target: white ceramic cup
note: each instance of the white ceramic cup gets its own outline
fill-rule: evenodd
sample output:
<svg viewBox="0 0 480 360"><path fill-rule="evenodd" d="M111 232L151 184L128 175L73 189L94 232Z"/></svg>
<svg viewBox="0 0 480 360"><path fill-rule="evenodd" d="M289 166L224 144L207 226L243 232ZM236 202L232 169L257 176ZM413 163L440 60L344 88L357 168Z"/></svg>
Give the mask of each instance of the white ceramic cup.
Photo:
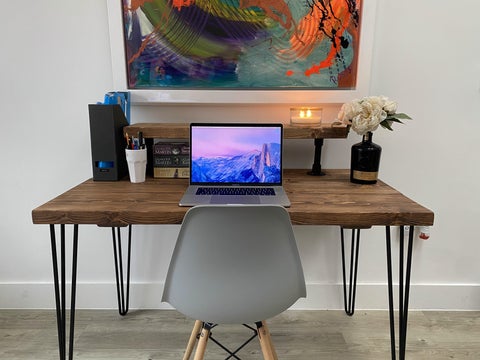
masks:
<svg viewBox="0 0 480 360"><path fill-rule="evenodd" d="M137 150L127 149L125 150L129 173L130 180L132 183L136 183L145 182L146 171L147 157L147 149L146 148Z"/></svg>

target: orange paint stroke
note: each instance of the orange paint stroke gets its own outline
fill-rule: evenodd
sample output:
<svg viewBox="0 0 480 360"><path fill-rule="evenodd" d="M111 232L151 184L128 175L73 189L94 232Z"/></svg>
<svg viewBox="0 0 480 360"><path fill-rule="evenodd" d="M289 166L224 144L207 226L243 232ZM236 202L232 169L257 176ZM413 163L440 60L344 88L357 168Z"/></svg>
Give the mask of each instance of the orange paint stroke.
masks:
<svg viewBox="0 0 480 360"><path fill-rule="evenodd" d="M291 45L290 50L293 50L297 57L306 58L314 49L317 43L320 42L324 35L318 31L318 25L320 18L316 12L312 12L312 13L304 17L299 23L290 39L290 43Z"/></svg>
<svg viewBox="0 0 480 360"><path fill-rule="evenodd" d="M333 65L333 61L336 56L337 52L336 47L332 45L330 49L329 53L327 56L320 64L311 66L310 68L305 71L305 76L309 76L316 73L320 73L320 69L327 68ZM335 42L337 47L340 45L340 40L336 38L335 37Z"/></svg>
<svg viewBox="0 0 480 360"><path fill-rule="evenodd" d="M282 0L240 0L239 7L241 9L245 9L251 7L258 7L265 11L266 15L277 22L283 27L288 30L292 27L293 20L291 12L289 6Z"/></svg>
<svg viewBox="0 0 480 360"><path fill-rule="evenodd" d="M188 7L194 4L195 2L195 0L172 0L172 6L177 8L178 11L180 11L182 7Z"/></svg>
<svg viewBox="0 0 480 360"><path fill-rule="evenodd" d="M350 15L346 6L343 2L337 1L331 1L326 15L319 6L313 6L312 11L301 19L294 33L290 38L291 50L295 51L297 57L306 58L315 49L317 44L324 40L325 35L333 39L335 30L336 32L335 36L341 37L345 28L342 24L348 24ZM319 25L322 21L323 26L323 30L319 30Z"/></svg>
<svg viewBox="0 0 480 360"><path fill-rule="evenodd" d="M127 62L129 66L131 64L137 59L138 59L152 39L161 28L168 26L169 16L169 12L163 12L162 15L162 19L156 27L143 39L141 44L137 52L130 57ZM153 2L154 0L132 0L132 5L136 1L136 3L139 7L147 2ZM195 0L190 0L193 1Z"/></svg>
<svg viewBox="0 0 480 360"><path fill-rule="evenodd" d="M287 70L286 72L286 76L288 76L289 77L294 75L294 71L292 70Z"/></svg>
<svg viewBox="0 0 480 360"><path fill-rule="evenodd" d="M316 73L320 73L320 70L332 66L340 45L340 39L350 23L350 13L344 3L337 1L331 1L326 15L319 6L313 6L312 11L302 18L290 39L291 48L286 51L293 51L298 58L306 58L314 51L318 44L328 37L332 43L328 55L319 63L313 65L305 71L305 75L309 76ZM319 29L319 23L322 23L323 28Z"/></svg>
<svg viewBox="0 0 480 360"><path fill-rule="evenodd" d="M133 11L135 11L142 6L147 2L152 2L155 0L131 0L131 5L128 9L128 10Z"/></svg>
<svg viewBox="0 0 480 360"><path fill-rule="evenodd" d="M158 24L155 28L151 33L147 35L140 45L139 49L136 53L132 55L130 59L128 59L128 65L129 65L134 62L137 58L139 58L142 53L145 49L151 40L151 39L156 33L163 24Z"/></svg>

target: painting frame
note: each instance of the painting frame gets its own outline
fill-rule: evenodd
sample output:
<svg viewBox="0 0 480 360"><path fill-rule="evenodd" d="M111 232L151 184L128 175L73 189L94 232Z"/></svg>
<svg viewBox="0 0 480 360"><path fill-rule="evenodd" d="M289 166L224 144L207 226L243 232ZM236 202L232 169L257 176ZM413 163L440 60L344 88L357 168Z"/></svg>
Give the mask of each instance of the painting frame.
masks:
<svg viewBox="0 0 480 360"><path fill-rule="evenodd" d="M363 4L360 35L360 50L358 56L357 81L355 89L315 89L311 90L299 89L274 89L270 90L258 89L174 89L170 88L148 89L128 89L123 28L122 0L107 0L108 19L110 42L113 81L114 91L129 91L131 95L131 103L139 105L168 104L282 104L295 105L337 103L342 103L350 100L368 95L370 79L377 0L363 0Z"/></svg>

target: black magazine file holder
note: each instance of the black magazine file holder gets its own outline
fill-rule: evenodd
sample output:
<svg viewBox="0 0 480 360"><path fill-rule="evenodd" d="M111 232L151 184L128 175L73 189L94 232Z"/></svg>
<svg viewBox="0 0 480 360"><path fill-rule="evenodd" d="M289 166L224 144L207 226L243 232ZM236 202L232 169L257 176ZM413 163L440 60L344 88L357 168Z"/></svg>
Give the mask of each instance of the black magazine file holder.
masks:
<svg viewBox="0 0 480 360"><path fill-rule="evenodd" d="M120 106L116 105L90 104L89 107L90 129L92 162L93 176L93 180L98 181L113 181L120 180L128 174L128 168L125 155L126 141L123 133L123 129L128 123Z"/></svg>

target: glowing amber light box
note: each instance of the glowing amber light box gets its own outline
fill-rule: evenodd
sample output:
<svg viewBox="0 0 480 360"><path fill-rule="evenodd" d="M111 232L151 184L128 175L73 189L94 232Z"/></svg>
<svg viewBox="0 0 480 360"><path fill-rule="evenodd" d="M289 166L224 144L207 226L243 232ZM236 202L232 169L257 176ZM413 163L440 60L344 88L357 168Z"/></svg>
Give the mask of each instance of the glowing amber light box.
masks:
<svg viewBox="0 0 480 360"><path fill-rule="evenodd" d="M322 115L322 109L317 107L300 107L296 108L290 108L290 119L291 125L296 126L317 126L321 125Z"/></svg>

